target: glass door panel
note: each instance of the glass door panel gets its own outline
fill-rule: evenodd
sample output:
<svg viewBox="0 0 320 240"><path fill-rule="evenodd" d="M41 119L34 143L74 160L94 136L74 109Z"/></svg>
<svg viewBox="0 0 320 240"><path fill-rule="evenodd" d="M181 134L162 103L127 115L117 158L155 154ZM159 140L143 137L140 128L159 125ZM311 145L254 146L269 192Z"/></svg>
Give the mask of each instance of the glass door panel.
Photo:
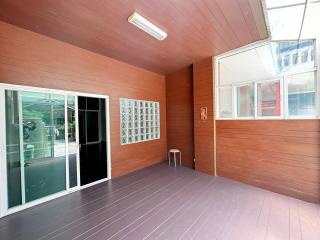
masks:
<svg viewBox="0 0 320 240"><path fill-rule="evenodd" d="M107 164L107 155L106 120L106 103L105 99L98 98L84 97L80 96L82 97L78 97L79 107L78 113L79 117L79 130L80 152L80 172L81 182L80 180L82 186L88 184L104 179L108 177Z"/></svg>
<svg viewBox="0 0 320 240"><path fill-rule="evenodd" d="M23 134L23 154L25 177L25 201L29 202L61 191L66 190L66 154L65 131L65 101L63 95L48 94L44 93L20 92L21 99Z"/></svg>
<svg viewBox="0 0 320 240"><path fill-rule="evenodd" d="M6 148L7 170L7 188L8 208L14 207L22 204L21 172L20 149L20 143L19 120L19 105L18 92L6 90L5 93L5 99L6 121Z"/></svg>
<svg viewBox="0 0 320 240"><path fill-rule="evenodd" d="M6 90L5 95L6 125L7 172L7 186L8 208L24 204L49 195L66 190L66 153L65 130L65 97L64 95Z"/></svg>

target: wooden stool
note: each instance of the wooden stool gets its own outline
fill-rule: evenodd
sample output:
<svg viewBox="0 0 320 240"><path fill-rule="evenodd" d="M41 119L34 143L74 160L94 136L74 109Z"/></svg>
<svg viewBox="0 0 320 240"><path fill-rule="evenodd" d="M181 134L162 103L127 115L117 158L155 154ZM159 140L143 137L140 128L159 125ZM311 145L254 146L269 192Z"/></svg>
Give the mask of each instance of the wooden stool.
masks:
<svg viewBox="0 0 320 240"><path fill-rule="evenodd" d="M179 153L180 155L180 167L181 165L181 151L178 149L171 149L168 151L168 155L169 165L170 167L171 160L170 156L172 152L174 155L174 162L176 168L176 153Z"/></svg>

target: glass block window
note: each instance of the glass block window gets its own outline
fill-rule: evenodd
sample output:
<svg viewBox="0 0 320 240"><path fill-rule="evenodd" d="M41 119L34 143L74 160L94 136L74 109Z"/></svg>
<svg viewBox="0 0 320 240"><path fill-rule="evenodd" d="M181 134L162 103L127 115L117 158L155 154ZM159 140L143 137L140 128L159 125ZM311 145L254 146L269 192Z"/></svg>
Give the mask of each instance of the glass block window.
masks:
<svg viewBox="0 0 320 240"><path fill-rule="evenodd" d="M160 109L159 102L156 102L139 100L120 98L120 118L121 140L121 144L128 144L145 141L151 140L160 139Z"/></svg>

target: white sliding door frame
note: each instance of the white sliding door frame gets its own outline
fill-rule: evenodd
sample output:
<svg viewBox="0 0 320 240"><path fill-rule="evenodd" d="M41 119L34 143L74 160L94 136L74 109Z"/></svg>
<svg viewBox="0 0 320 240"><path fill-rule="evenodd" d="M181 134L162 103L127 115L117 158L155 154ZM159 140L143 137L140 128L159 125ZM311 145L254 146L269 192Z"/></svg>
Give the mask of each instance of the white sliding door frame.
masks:
<svg viewBox="0 0 320 240"><path fill-rule="evenodd" d="M0 103L3 107L0 108L0 183L0 218L2 217L22 210L54 199L96 184L107 181L111 179L111 154L110 129L109 96L105 95L86 93L51 89L9 84L0 83ZM46 196L28 203L22 202L22 205L21 205L8 209L7 169L6 146L6 135L5 102L5 90L22 91L26 91L44 93L64 95L65 101L65 123L66 129L65 133L66 151L66 190ZM80 171L79 130L78 107L78 96L91 97L96 98L105 99L106 128L107 170L108 177L98 181L82 186L80 182ZM77 148L76 152L77 156L77 186L70 188L69 183L69 166L68 139L67 98L69 96L74 96L75 98L76 144ZM20 134L22 133L20 128ZM20 106L20 111L22 110Z"/></svg>

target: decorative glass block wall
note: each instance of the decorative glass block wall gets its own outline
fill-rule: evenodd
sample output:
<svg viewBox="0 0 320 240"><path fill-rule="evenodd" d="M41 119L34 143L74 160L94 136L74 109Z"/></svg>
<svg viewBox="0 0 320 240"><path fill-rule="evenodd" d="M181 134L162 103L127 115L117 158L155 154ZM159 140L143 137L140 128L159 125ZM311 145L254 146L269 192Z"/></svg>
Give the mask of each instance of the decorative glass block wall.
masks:
<svg viewBox="0 0 320 240"><path fill-rule="evenodd" d="M128 99L120 98L120 118L121 140L121 144L128 144L156 139L160 139L160 109L159 102L146 101L140 100Z"/></svg>

